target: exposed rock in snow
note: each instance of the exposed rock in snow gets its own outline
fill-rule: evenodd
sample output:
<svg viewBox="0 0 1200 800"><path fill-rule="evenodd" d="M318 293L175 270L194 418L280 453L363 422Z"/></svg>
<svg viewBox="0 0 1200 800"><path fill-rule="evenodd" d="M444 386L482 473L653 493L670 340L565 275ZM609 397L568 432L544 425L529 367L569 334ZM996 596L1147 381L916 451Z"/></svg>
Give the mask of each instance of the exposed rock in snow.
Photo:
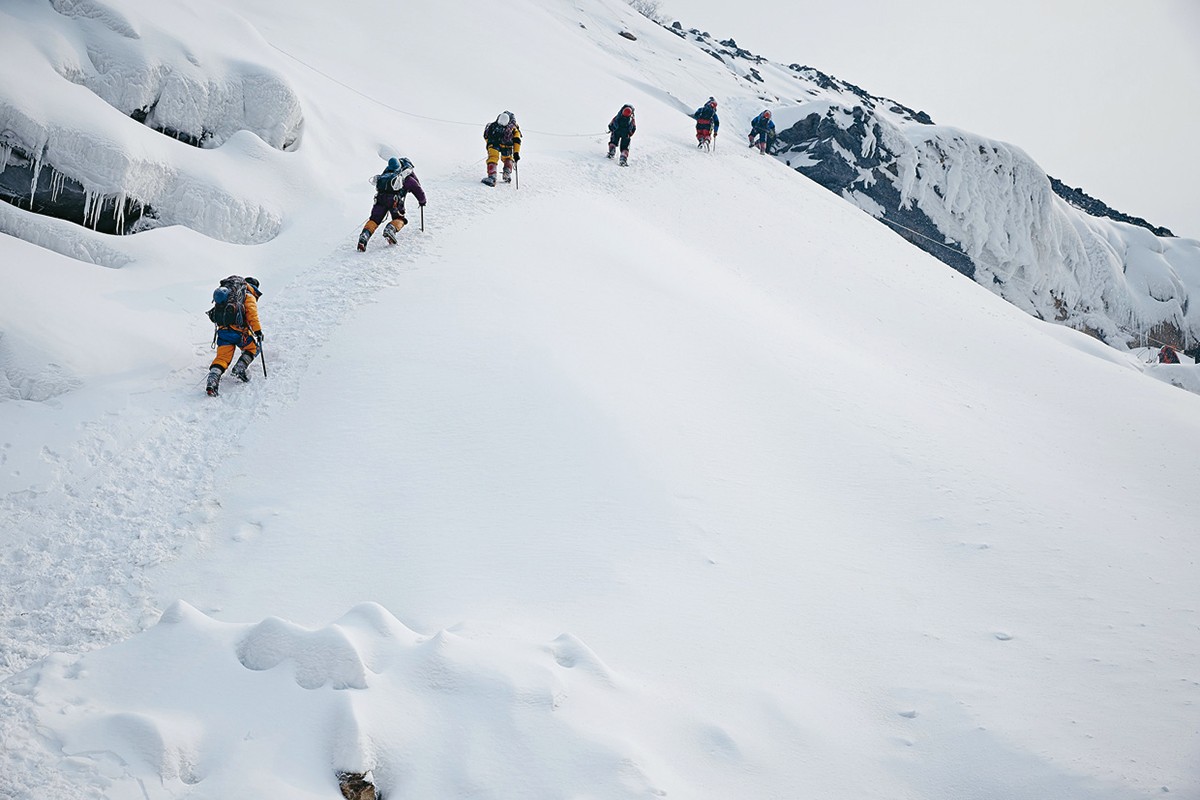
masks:
<svg viewBox="0 0 1200 800"><path fill-rule="evenodd" d="M1125 222L1145 228L1160 237L1175 237L1174 233L1162 226L1156 226L1142 218L1129 215L1111 208L1101 201L1089 195L1081 189L1068 186L1062 181L1049 175L1051 186L1055 193L1075 207L1092 216L1109 218L1121 222Z"/></svg>
<svg viewBox="0 0 1200 800"><path fill-rule="evenodd" d="M369 774L346 772L338 773L339 788L345 800L376 800L377 796L374 784L371 782Z"/></svg>
<svg viewBox="0 0 1200 800"><path fill-rule="evenodd" d="M1083 214L1054 192L1049 178L1021 149L948 127L916 124L865 108L813 103L813 108L779 133L783 158L807 157L796 169L891 225L905 238L1039 318L1060 321L1118 346L1138 344L1145 337L1182 346L1200 339L1200 318L1188 305L1189 294L1200 291L1200 242L1162 238L1142 226Z"/></svg>

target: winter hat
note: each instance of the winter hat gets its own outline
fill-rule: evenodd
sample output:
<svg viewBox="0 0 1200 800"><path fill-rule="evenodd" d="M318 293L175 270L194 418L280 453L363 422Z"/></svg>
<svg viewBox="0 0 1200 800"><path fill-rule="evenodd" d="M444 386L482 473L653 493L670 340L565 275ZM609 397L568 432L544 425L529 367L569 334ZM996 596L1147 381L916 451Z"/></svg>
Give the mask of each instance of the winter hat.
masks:
<svg viewBox="0 0 1200 800"><path fill-rule="evenodd" d="M387 171L396 171L400 169L400 162L397 158L393 157L388 160L387 167Z"/></svg>
<svg viewBox="0 0 1200 800"><path fill-rule="evenodd" d="M496 123L502 126L506 126L510 124L512 118L510 113L506 111L500 114L497 118Z"/></svg>

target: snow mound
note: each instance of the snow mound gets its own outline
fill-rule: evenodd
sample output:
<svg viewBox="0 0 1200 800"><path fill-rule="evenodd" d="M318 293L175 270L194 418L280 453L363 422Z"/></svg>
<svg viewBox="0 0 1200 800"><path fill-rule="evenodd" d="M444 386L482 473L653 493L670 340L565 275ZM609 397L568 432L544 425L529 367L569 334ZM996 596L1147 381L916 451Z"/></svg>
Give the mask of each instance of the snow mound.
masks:
<svg viewBox="0 0 1200 800"><path fill-rule="evenodd" d="M283 150L294 146L301 132L303 117L298 97L282 78L271 70L217 53L197 52L194 38L188 46L171 35L150 26L143 36L125 16L97 0L58 0L51 5L59 13L72 19L77 34L74 53L68 51L53 63L57 72L69 81L84 86L118 111L174 138L205 147L218 147L239 130L251 131L273 147Z"/></svg>
<svg viewBox="0 0 1200 800"><path fill-rule="evenodd" d="M179 601L165 611L158 625L122 643L77 658L53 657L8 685L15 694L33 699L40 721L62 749L62 770L89 771L108 797L136 797L156 786L171 796L191 786L205 796L254 796L277 791L277 775L288 775L287 797L336 797L337 772L370 773L385 797L466 797L485 789L490 796L560 796L573 793L611 798L656 798L666 791L647 773L655 758L639 741L638 708L648 701L629 688L578 638L566 633L547 645L474 637L464 629L425 636L411 630L378 604L363 603L329 626L311 629L274 617L255 624L224 624ZM626 731L614 730L614 721L623 719Z"/></svg>
<svg viewBox="0 0 1200 800"><path fill-rule="evenodd" d="M225 26L206 50L187 44L145 19L156 9L141 8L136 19L99 2L61 0L51 5L0 11L10 44L0 51L0 197L21 208L106 233L128 233L169 225L183 225L216 239L237 244L258 244L274 238L282 227L282 214L260 195L266 169L275 168L267 154L296 148L304 121L299 98L283 78L264 63L273 56L243 22L216 14L200 27ZM52 237L42 225L0 215L0 231L43 245ZM248 156L263 166L248 171L236 163ZM119 259L101 255L97 262L113 267ZM75 257L78 247L55 248Z"/></svg>
<svg viewBox="0 0 1200 800"><path fill-rule="evenodd" d="M296 683L304 689L317 689L327 685L337 689L367 689L367 674L381 671L379 641L385 639L415 641L418 637L378 605L365 604L358 607L336 624L316 631L311 631L277 618L270 618L255 626L238 645L238 657L243 666L252 670L271 670L288 661L292 664Z"/></svg>

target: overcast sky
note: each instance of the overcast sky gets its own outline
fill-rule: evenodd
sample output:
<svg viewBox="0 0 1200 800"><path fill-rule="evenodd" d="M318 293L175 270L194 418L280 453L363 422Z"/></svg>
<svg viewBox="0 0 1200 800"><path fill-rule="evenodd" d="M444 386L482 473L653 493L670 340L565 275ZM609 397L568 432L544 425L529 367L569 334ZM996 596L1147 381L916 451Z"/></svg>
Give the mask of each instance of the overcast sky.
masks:
<svg viewBox="0 0 1200 800"><path fill-rule="evenodd" d="M1025 150L1049 173L1123 211L1169 228L1178 235L1200 239L1200 0L1008 0L984 3L967 0L854 0L844 3L809 0L660 0L662 14L737 44L774 61L803 63L930 114L935 121L1015 144Z"/></svg>

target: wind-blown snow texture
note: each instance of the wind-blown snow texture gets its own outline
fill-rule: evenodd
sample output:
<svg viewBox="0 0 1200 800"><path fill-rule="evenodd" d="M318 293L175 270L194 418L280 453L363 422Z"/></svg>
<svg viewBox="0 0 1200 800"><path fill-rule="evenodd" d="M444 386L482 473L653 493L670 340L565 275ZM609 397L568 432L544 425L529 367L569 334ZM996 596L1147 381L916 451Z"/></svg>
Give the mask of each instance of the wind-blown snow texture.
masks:
<svg viewBox="0 0 1200 800"><path fill-rule="evenodd" d="M338 771L368 772L387 797L658 798L1120 798L1200 795L1200 608L1194 455L1200 446L1197 366L1151 364L1063 326L1041 323L905 242L868 215L869 184L842 198L743 145L748 120L769 102L781 123L828 111L839 130L884 114L873 142L911 163L912 217L991 234L968 203L997 169L1036 184L1036 169L1013 148L924 124L917 112L853 95L814 72L718 58L613 0L512 1L523 46L501 36L494 6L470 0L405 6L403 48L385 75L363 27L397 18L394 4L351 0L332 14L324 4L174 2L23 0L0 8L1 117L46 135L7 140L97 196L138 197L158 213L137 235L116 236L0 204L0 419L0 797L336 797ZM267 373L203 396L212 330L203 315L216 282L231 272L261 278ZM1126 254L1123 284L1092 268L1089 292L1157 282L1192 243L1077 214L1053 196L1008 197L1033 226L1103 233ZM365 182L394 153L411 156L431 200L392 246L353 247L372 198ZM519 186L483 187L482 125L510 108L526 133ZM136 119L117 76L146 70L199 93L193 113ZM605 159L605 124L624 102L636 105L639 125L627 170ZM711 94L721 99L722 133L715 154L696 151L688 113ZM227 100L253 85L271 87L273 125L227 112ZM963 237L959 252L1024 252L1017 236Z"/></svg>

